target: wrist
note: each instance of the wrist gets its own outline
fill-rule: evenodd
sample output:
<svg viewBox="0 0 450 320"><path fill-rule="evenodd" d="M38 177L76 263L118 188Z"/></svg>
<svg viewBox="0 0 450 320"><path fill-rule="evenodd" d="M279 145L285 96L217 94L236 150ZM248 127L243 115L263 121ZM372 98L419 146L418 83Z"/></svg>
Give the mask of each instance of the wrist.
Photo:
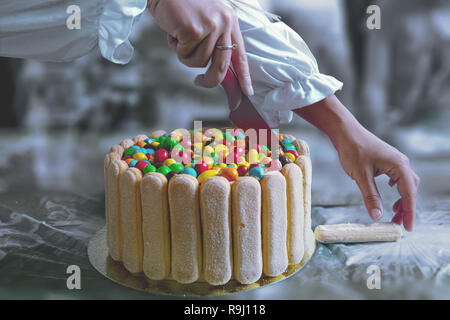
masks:
<svg viewBox="0 0 450 320"><path fill-rule="evenodd" d="M337 150L342 143L347 143L355 139L354 135L361 131L362 127L353 115L340 102L334 95L332 95L325 99L309 106L295 110L293 111L318 128L328 136Z"/></svg>

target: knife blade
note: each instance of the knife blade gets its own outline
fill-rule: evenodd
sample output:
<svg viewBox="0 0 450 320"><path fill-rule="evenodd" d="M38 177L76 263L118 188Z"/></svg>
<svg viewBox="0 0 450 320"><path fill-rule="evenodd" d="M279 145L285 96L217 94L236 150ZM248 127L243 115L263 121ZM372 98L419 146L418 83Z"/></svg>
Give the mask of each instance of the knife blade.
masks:
<svg viewBox="0 0 450 320"><path fill-rule="evenodd" d="M267 141L263 141L270 147L275 140L278 141L278 137L260 114L247 96L242 91L240 87L239 82L234 72L230 67L227 71L226 75L221 85L225 91L228 99L228 103L230 111L229 118L231 122L236 128L241 129L245 132L249 129L255 129L258 134L258 141L260 141L260 137L262 137L260 129L267 130Z"/></svg>

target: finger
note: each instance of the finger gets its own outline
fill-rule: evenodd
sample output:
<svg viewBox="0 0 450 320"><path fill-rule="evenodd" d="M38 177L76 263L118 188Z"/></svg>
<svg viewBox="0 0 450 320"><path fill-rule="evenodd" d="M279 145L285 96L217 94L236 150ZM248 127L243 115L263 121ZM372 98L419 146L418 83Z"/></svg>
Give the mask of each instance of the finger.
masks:
<svg viewBox="0 0 450 320"><path fill-rule="evenodd" d="M195 84L201 86L208 88L216 87L218 85L222 82L226 74L228 68L231 62L231 50L224 50L216 48L213 54L210 67L208 69L205 74L197 76L195 80ZM224 45L226 46L231 45L231 34L229 30L227 33L220 37L216 45Z"/></svg>
<svg viewBox="0 0 450 320"><path fill-rule="evenodd" d="M406 230L412 231L415 218L415 211L417 191L417 187L413 177L411 169L402 167L401 169L400 178L397 184L399 193L401 196L401 210L403 218L403 223Z"/></svg>
<svg viewBox="0 0 450 320"><path fill-rule="evenodd" d="M393 206L393 210L396 214L397 213L400 211L401 199L397 200Z"/></svg>
<svg viewBox="0 0 450 320"><path fill-rule="evenodd" d="M196 67L195 65L191 65L190 62L193 59L188 59L193 56L197 49L203 41L209 37L211 33L211 29L207 29L205 25L204 25L200 27L192 27L192 30L185 29L177 35L178 42L177 47L177 54L180 61L184 64L190 67Z"/></svg>
<svg viewBox="0 0 450 320"><path fill-rule="evenodd" d="M254 94L253 88L250 75L248 61L244 43L237 18L235 18L232 27L232 41L237 44L236 50L233 50L232 58L231 58L233 65L235 71L241 87L245 95L250 96Z"/></svg>
<svg viewBox="0 0 450 320"><path fill-rule="evenodd" d="M380 196L376 185L373 177L370 173L366 173L361 175L356 181L361 192L363 196L365 204L370 216L374 220L379 220L382 216L382 207L381 196Z"/></svg>
<svg viewBox="0 0 450 320"><path fill-rule="evenodd" d="M399 212L395 214L392 220L392 222L396 223L397 224L402 225L403 221L403 216L401 211L399 211Z"/></svg>

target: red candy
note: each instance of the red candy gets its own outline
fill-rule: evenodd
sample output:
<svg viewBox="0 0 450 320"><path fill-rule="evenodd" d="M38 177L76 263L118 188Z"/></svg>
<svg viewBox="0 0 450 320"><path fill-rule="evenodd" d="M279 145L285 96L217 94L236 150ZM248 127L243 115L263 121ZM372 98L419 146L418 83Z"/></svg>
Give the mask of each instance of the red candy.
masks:
<svg viewBox="0 0 450 320"><path fill-rule="evenodd" d="M163 163L169 156L169 154L167 150L165 149L160 149L156 151L154 157L154 161L157 163Z"/></svg>
<svg viewBox="0 0 450 320"><path fill-rule="evenodd" d="M295 157L296 160L299 156L299 155L296 151L292 150L288 150L286 151L285 152L285 153L289 152L290 153Z"/></svg>
<svg viewBox="0 0 450 320"><path fill-rule="evenodd" d="M203 172L209 169L209 167L207 163L203 161L201 162L200 162L196 164L195 164L194 168L196 171L199 176L202 172Z"/></svg>
<svg viewBox="0 0 450 320"><path fill-rule="evenodd" d="M138 161L135 166L135 168L139 169L139 170L143 171L144 168L149 165L146 161Z"/></svg>
<svg viewBox="0 0 450 320"><path fill-rule="evenodd" d="M247 166L243 165L239 166L237 169L237 173L238 171L239 176L244 176L248 171L249 170Z"/></svg>
<svg viewBox="0 0 450 320"><path fill-rule="evenodd" d="M230 152L226 158L226 164L230 164L235 163L235 164L239 163L240 158L239 154L235 152Z"/></svg>
<svg viewBox="0 0 450 320"><path fill-rule="evenodd" d="M260 163L254 163L250 165L249 170L250 170L254 167L259 166L257 167L262 167Z"/></svg>

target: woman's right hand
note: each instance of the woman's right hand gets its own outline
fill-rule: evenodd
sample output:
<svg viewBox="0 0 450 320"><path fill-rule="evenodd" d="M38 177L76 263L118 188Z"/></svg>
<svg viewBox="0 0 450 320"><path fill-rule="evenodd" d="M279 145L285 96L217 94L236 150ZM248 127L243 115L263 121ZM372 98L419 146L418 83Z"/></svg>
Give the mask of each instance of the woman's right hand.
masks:
<svg viewBox="0 0 450 320"><path fill-rule="evenodd" d="M168 33L169 45L177 54L180 61L190 67L206 67L211 58L211 64L205 74L198 75L195 81L196 85L210 88L219 85L223 80L231 61L237 76L241 87L245 95L253 95L253 91L244 43L239 27L238 19L234 11L218 0L150 0L148 5L151 14L162 29ZM238 47L234 50L228 49L216 49L217 44L228 46L236 43Z"/></svg>

